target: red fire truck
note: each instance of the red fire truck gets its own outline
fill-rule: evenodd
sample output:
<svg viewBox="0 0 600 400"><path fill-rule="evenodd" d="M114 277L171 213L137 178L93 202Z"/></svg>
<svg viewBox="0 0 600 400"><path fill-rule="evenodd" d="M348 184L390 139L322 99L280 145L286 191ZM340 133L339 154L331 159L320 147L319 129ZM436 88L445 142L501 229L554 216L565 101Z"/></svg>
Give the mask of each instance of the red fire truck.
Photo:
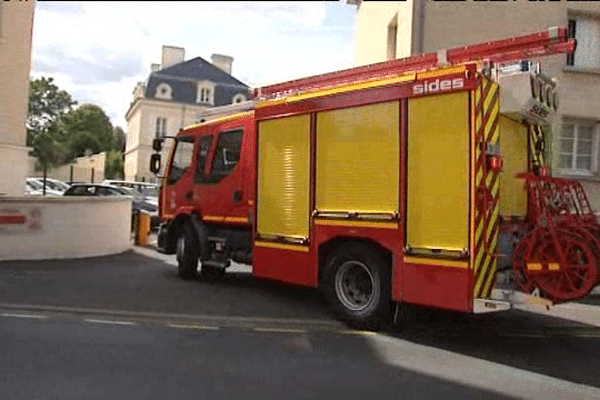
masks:
<svg viewBox="0 0 600 400"><path fill-rule="evenodd" d="M520 59L575 51L575 43L564 28L552 28L547 31L365 66L254 89L251 109L194 125L177 133L165 171L160 198L159 249L176 257L181 278L195 279L200 261L200 274L220 275L232 261L251 264L254 276L322 289L340 318L360 327L382 327L405 303L470 313L508 309L516 294L540 296L556 303L585 297L598 282L599 225L578 182L550 177L545 146L551 119L559 104L554 82L540 72L538 65ZM494 287L504 259L512 260L513 291ZM160 154L152 155L151 170L160 171ZM161 151L161 140L154 141L155 151Z"/></svg>

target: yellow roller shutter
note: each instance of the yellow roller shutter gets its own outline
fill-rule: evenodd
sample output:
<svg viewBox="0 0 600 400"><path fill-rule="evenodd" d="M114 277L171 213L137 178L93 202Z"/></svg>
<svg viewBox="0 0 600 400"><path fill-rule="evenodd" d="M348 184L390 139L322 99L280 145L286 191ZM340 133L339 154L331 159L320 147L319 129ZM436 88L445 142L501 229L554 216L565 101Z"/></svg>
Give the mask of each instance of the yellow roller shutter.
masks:
<svg viewBox="0 0 600 400"><path fill-rule="evenodd" d="M410 248L424 249L433 248L454 251L461 251L468 248L469 182L469 101L467 92L410 99L409 106L408 162L407 169L407 243Z"/></svg>
<svg viewBox="0 0 600 400"><path fill-rule="evenodd" d="M528 147L528 131L526 126L501 115L499 119L500 142L502 149L502 154L504 161L503 171L499 175L500 195L500 214L504 216L525 216L527 209L527 195L524 187L525 181L514 177L515 173L527 171L528 167L527 153Z"/></svg>
<svg viewBox="0 0 600 400"><path fill-rule="evenodd" d="M395 213L399 210L399 102L389 102L317 113L317 159L316 206L319 211L349 211L369 213L376 212Z"/></svg>
<svg viewBox="0 0 600 400"><path fill-rule="evenodd" d="M257 205L258 209L257 222L258 233L262 235L272 235L303 238L308 237L309 223L309 187L310 165L310 115L303 115L259 122L258 133L258 186Z"/></svg>

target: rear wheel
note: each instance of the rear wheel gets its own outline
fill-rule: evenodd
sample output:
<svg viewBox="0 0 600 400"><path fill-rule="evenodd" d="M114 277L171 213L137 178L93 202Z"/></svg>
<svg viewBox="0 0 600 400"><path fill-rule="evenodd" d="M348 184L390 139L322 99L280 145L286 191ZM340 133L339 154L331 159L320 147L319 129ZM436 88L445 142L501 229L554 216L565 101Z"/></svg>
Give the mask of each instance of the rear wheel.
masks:
<svg viewBox="0 0 600 400"><path fill-rule="evenodd" d="M380 329L389 324L391 317L391 284L390 273L391 267L385 260L382 254L367 245L354 243L341 246L336 249L325 266L323 283L323 290L339 318L358 328L375 330Z"/></svg>
<svg viewBox="0 0 600 400"><path fill-rule="evenodd" d="M192 226L188 221L183 226L182 232L178 239L176 247L176 256L178 264L179 276L185 280L194 279L196 276L198 264L199 252L199 246L197 236Z"/></svg>

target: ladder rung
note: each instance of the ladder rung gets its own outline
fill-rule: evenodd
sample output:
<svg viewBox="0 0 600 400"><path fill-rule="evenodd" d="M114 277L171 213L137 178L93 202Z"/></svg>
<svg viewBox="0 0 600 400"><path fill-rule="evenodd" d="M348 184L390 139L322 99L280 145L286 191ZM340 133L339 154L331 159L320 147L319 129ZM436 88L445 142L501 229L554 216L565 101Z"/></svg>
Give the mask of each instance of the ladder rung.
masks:
<svg viewBox="0 0 600 400"><path fill-rule="evenodd" d="M575 39L568 39L568 31L566 27L555 27L547 30L526 35L503 39L477 44L458 47L446 50L447 63L456 64L467 62L488 60L496 62L507 62L532 57L537 57L554 54L574 52L576 44ZM381 78L413 71L419 71L439 67L440 63L437 53L429 53L339 71L298 79L257 88L251 91L251 98L269 98L277 95L284 96L295 93L338 86L346 83Z"/></svg>

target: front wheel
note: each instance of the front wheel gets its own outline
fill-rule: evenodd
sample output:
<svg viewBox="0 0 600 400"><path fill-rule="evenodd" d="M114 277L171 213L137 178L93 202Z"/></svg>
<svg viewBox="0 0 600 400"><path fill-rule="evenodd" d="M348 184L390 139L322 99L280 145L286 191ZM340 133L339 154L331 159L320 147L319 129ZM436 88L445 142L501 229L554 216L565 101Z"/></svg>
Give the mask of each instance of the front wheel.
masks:
<svg viewBox="0 0 600 400"><path fill-rule="evenodd" d="M359 244L344 245L335 250L325 267L323 283L323 290L339 318L358 328L375 330L380 329L389 323L391 319L391 267L381 253L366 245Z"/></svg>
<svg viewBox="0 0 600 400"><path fill-rule="evenodd" d="M183 279L188 280L196 278L198 264L199 252L199 246L196 233L190 223L186 222L183 227L181 234L177 240L176 251L176 256L178 264L179 276Z"/></svg>

